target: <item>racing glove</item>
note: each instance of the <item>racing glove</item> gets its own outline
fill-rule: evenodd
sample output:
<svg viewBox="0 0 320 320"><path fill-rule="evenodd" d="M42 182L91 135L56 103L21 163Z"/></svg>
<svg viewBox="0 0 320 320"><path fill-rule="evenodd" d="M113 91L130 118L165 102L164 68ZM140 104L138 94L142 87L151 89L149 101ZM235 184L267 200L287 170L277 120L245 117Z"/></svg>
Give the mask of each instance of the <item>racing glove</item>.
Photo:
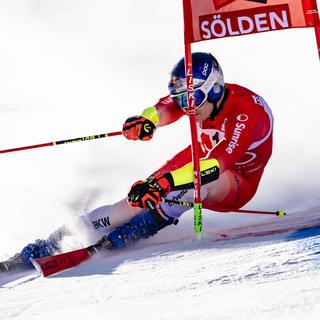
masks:
<svg viewBox="0 0 320 320"><path fill-rule="evenodd" d="M128 194L128 201L131 206L145 208L154 209L172 189L172 184L173 182L170 173L164 175L160 174L155 176L151 176L146 180L141 180L136 182L131 188Z"/></svg>
<svg viewBox="0 0 320 320"><path fill-rule="evenodd" d="M138 140L147 141L151 139L156 128L155 124L150 120L146 118L143 116L135 116L128 118L123 125L123 131L122 129L123 134L127 139L132 140Z"/></svg>

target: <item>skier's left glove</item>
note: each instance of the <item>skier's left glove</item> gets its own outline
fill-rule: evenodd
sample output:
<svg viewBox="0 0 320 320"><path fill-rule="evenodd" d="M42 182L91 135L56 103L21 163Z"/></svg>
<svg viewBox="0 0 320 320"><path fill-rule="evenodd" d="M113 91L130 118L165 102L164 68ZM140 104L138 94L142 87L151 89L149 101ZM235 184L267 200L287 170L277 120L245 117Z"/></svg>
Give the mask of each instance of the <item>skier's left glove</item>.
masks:
<svg viewBox="0 0 320 320"><path fill-rule="evenodd" d="M150 177L146 180L141 180L136 182L131 188L128 194L128 201L131 206L145 208L154 209L172 189L173 181L170 173L163 174L165 175L159 174Z"/></svg>

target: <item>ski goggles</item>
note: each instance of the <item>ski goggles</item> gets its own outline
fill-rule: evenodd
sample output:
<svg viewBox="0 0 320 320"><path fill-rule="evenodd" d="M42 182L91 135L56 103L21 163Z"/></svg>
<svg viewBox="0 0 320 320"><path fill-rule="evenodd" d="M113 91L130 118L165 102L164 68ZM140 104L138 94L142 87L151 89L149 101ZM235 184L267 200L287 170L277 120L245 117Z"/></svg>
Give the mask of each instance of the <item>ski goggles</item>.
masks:
<svg viewBox="0 0 320 320"><path fill-rule="evenodd" d="M194 79L194 97L195 107L196 109L202 106L205 101L207 100L209 91L211 90L217 79L217 76L213 68L212 68L210 73L208 77L205 81L197 79ZM187 111L188 107L188 91L184 91L179 93L173 94L170 95L173 100L178 103L181 109L185 112Z"/></svg>
<svg viewBox="0 0 320 320"><path fill-rule="evenodd" d="M179 104L180 108L185 112L187 111L188 107L188 92L183 92L183 93L171 95L172 99ZM202 106L205 101L207 100L208 96L208 94L200 89L194 89L194 97L195 107L196 109Z"/></svg>

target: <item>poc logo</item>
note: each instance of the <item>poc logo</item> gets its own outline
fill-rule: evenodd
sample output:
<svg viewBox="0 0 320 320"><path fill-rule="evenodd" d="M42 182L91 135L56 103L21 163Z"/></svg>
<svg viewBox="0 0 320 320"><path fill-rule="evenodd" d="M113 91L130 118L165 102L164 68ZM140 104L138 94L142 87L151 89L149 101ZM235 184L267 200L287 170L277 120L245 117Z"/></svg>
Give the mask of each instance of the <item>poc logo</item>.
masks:
<svg viewBox="0 0 320 320"><path fill-rule="evenodd" d="M208 68L209 67L208 63L205 63L203 69L202 74L205 76L207 76Z"/></svg>
<svg viewBox="0 0 320 320"><path fill-rule="evenodd" d="M248 119L248 115L244 114L240 114L235 118L239 121L242 122L246 122Z"/></svg>

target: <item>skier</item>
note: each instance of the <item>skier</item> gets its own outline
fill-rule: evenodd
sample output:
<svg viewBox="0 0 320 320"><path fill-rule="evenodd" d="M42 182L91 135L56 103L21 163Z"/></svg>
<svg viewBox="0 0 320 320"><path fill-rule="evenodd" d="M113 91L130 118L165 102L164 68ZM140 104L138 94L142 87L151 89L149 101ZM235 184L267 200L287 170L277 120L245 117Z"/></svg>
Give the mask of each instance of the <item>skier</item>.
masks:
<svg viewBox="0 0 320 320"><path fill-rule="evenodd" d="M253 197L256 192L265 167L272 153L273 116L269 106L261 96L239 85L225 83L221 68L217 60L209 53L198 52L192 54L196 118L200 143L201 196L204 207L218 211L230 211L241 208ZM165 227L177 223L179 217L190 208L171 203L163 202L163 198L193 202L193 170L191 146L188 146L147 178L134 183L129 192L127 197L114 204L99 207L82 218L92 231L105 234L97 244L109 249L121 248L140 239L152 236ZM174 122L188 113L186 80L184 59L181 59L174 67L171 73L169 85L169 95L161 99L153 106L146 109L139 115L128 118L123 125L123 135L130 140L149 141L157 129ZM59 251L61 238L69 232L62 228L45 240L39 240L26 246L16 257L23 267L32 267L30 259L51 255Z"/></svg>

